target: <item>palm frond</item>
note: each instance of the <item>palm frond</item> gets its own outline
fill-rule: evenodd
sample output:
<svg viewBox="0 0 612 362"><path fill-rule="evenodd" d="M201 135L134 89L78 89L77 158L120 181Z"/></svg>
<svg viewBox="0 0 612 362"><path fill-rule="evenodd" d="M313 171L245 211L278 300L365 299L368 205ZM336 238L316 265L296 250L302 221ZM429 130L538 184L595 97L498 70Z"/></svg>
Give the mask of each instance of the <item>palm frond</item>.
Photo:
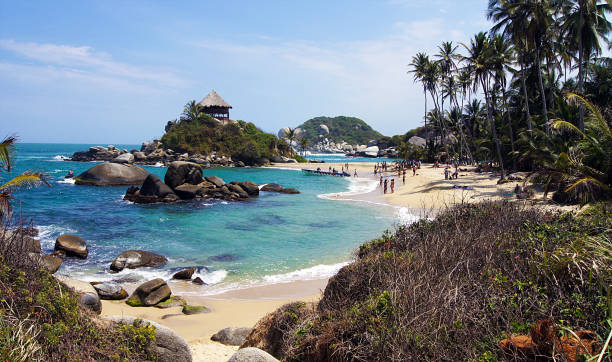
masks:
<svg viewBox="0 0 612 362"><path fill-rule="evenodd" d="M592 184L604 190L609 190L608 186L604 183L592 177L587 176L580 179L573 183L572 185L565 189L565 192L569 192L576 188L577 187L586 184Z"/></svg>
<svg viewBox="0 0 612 362"><path fill-rule="evenodd" d="M7 192L9 193L19 188L26 188L35 187L43 184L47 186L51 186L45 179L45 174L39 172L25 171L25 172L2 185L0 185L0 192Z"/></svg>
<svg viewBox="0 0 612 362"><path fill-rule="evenodd" d="M583 137L585 136L583 132L577 127L573 124L569 122L562 120L554 119L556 120L551 120L552 124L552 127L557 130L562 130L564 129L572 131L579 134Z"/></svg>
<svg viewBox="0 0 612 362"><path fill-rule="evenodd" d="M11 162L11 155L14 150L14 145L16 141L16 137L10 136L4 139L0 144L0 169L4 169L8 172L10 172L12 167Z"/></svg>

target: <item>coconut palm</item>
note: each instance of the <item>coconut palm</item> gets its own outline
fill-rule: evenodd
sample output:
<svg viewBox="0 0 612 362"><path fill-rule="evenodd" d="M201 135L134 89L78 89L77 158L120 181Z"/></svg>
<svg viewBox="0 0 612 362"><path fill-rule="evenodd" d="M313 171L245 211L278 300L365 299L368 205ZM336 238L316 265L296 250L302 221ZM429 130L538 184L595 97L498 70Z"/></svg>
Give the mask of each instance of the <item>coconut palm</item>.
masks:
<svg viewBox="0 0 612 362"><path fill-rule="evenodd" d="M610 45L607 36L612 29L612 25L606 18L606 13L612 12L611 4L607 1L593 0L558 0L563 10L562 20L562 28L565 36L571 39L578 51L578 92L582 94L583 88L585 71L588 67L589 61L594 54L596 56L602 53L602 41ZM580 106L580 113L579 126L580 130L584 130L584 108L582 104Z"/></svg>
<svg viewBox="0 0 612 362"><path fill-rule="evenodd" d="M554 120L552 127L558 130L566 130L578 135L577 142L564 152L560 153L553 164L546 164L544 168L534 173L531 177L546 176L549 183L553 182L561 186L562 194L569 194L569 198L577 199L584 203L610 192L612 185L612 126L610 120L605 119L599 108L583 97L575 93L568 93L566 97L568 101L577 102L583 105L588 111L588 115L585 119L585 132L582 131L572 123L564 120Z"/></svg>
<svg viewBox="0 0 612 362"><path fill-rule="evenodd" d="M307 146L308 148L309 143L308 139L305 137L301 137L299 141L299 145L300 145L302 152L303 157L305 154L305 150Z"/></svg>
<svg viewBox="0 0 612 362"><path fill-rule="evenodd" d="M487 112L487 118L490 124L491 129L497 153L498 160L501 171L501 179L505 179L505 171L500 142L497 133L493 112L491 89L492 85L490 81L494 80L495 62L495 53L488 37L485 32L480 32L471 39L470 46L463 44L468 54L461 59L473 69L473 85L475 90L481 85L484 93Z"/></svg>
<svg viewBox="0 0 612 362"><path fill-rule="evenodd" d="M10 217L12 209L10 202L13 198L13 193L17 190L23 188L27 188L43 184L50 186L45 179L45 175L42 173L30 171L25 171L24 173L0 185L0 219L7 217ZM6 137L0 144L0 173L10 173L12 168L12 154L14 151L14 145L16 141L16 137Z"/></svg>
<svg viewBox="0 0 612 362"><path fill-rule="evenodd" d="M424 103L424 124L425 130L426 144L428 144L427 117L427 83L425 79L426 73L426 69L428 68L429 58L425 53L420 53L416 54L413 58L411 63L408 65L413 68L408 72L414 74L413 77L414 82L418 81L422 83L423 87Z"/></svg>
<svg viewBox="0 0 612 362"><path fill-rule="evenodd" d="M291 149L293 149L293 141L296 139L297 135L297 131L296 133L297 128L292 128L288 127L286 132L285 133L285 138L288 142Z"/></svg>
<svg viewBox="0 0 612 362"><path fill-rule="evenodd" d="M193 121L197 119L200 115L202 112L202 108L195 100L191 100L185 105L181 118L183 120Z"/></svg>

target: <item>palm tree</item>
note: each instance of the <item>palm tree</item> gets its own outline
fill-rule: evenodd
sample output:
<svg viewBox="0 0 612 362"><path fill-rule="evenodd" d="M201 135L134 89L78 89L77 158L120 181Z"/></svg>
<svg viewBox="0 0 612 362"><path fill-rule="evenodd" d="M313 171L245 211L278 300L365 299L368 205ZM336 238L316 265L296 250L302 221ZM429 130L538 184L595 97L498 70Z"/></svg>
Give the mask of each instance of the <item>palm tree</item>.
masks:
<svg viewBox="0 0 612 362"><path fill-rule="evenodd" d="M50 186L45 179L45 175L42 173L30 171L25 171L20 175L0 185L0 220L6 217L10 217L12 210L10 202L13 198L13 193L18 189L36 186L43 184ZM16 137L6 137L0 144L0 172L10 173L12 168L12 158L11 156L14 151L14 145L16 141Z"/></svg>
<svg viewBox="0 0 612 362"><path fill-rule="evenodd" d="M301 137L299 141L299 144L301 148L302 152L302 156L306 155L305 154L305 150L309 143L308 139L305 137Z"/></svg>
<svg viewBox="0 0 612 362"><path fill-rule="evenodd" d="M481 85L484 93L487 112L487 118L490 124L491 129L496 148L499 163L501 171L501 179L505 179L505 171L500 142L498 137L493 114L493 109L491 93L491 81L494 76L494 52L489 40L484 32L480 32L471 40L469 46L463 44L468 54L462 59L473 69L474 79L473 77L475 91Z"/></svg>
<svg viewBox="0 0 612 362"><path fill-rule="evenodd" d="M589 115L585 120L585 132L582 131L572 123L564 120L554 120L553 128L559 130L567 130L579 136L575 145L568 148L566 153L561 151L553 165L545 165L545 168L534 173L531 177L544 175L548 178L548 183L553 182L564 188L560 189L566 194L572 193L583 203L604 195L612 189L612 129L611 122L605 119L600 110L585 98L575 93L568 93L566 97L568 101L579 102L587 108Z"/></svg>
<svg viewBox="0 0 612 362"><path fill-rule="evenodd" d="M181 119L184 120L193 121L197 119L200 115L202 112L202 107L194 100L192 100L187 103L186 104L183 111Z"/></svg>
<svg viewBox="0 0 612 362"><path fill-rule="evenodd" d="M293 150L293 141L296 139L297 135L296 128L292 128L288 127L286 132L285 133L285 137L287 140L291 149Z"/></svg>
<svg viewBox="0 0 612 362"><path fill-rule="evenodd" d="M427 83L425 79L426 73L426 69L428 68L429 58L425 53L419 53L416 54L413 58L411 63L408 65L413 68L409 72L414 74L413 79L414 82L420 81L423 85L424 103L424 124L425 130L426 144L428 144L427 116Z"/></svg>
<svg viewBox="0 0 612 362"><path fill-rule="evenodd" d="M563 10L562 21L562 28L565 36L571 38L578 51L578 92L583 94L584 75L592 55L600 55L602 50L600 39L609 44L607 36L612 29L612 25L606 18L606 13L612 12L612 8L610 2L595 0L559 0L561 6ZM584 131L584 106L581 102L580 109L579 129Z"/></svg>

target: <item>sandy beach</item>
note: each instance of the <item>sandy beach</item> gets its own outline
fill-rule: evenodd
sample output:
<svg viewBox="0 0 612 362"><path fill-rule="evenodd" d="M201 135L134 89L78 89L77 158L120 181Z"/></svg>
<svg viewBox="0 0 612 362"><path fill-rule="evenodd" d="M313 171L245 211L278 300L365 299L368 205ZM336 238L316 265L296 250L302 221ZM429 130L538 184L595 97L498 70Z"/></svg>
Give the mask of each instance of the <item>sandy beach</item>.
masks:
<svg viewBox="0 0 612 362"><path fill-rule="evenodd" d="M189 342L195 361L226 361L238 347L227 346L211 341L210 337L219 330L228 327L251 327L262 317L284 304L295 300L316 301L327 284L327 280L314 280L270 285L226 292L218 295L202 297L186 296L188 303L192 305L204 305L211 309L210 313L186 316L182 314L179 307L166 309L150 308L135 308L128 306L123 302L104 301L102 314L106 316L113 315L128 315L151 320L171 328ZM395 179L395 192L384 194L378 183L380 175L373 175L375 162L367 163L349 163L350 174L358 173L355 180L368 185L369 189L363 192L330 194L324 197L341 201L368 202L406 209L414 216L431 216L438 210L456 203L506 199L517 200L512 191L518 182L512 182L497 186L498 176L490 173L478 173L470 171L459 172L458 180L444 180L444 168L434 168L429 164L424 164L413 177L412 170L407 172L405 184L394 172L384 172L384 178ZM328 170L330 166L338 171L345 165L338 163L326 163L322 164L275 164L270 167L299 169L304 168ZM180 288L173 287L174 294L180 295Z"/></svg>

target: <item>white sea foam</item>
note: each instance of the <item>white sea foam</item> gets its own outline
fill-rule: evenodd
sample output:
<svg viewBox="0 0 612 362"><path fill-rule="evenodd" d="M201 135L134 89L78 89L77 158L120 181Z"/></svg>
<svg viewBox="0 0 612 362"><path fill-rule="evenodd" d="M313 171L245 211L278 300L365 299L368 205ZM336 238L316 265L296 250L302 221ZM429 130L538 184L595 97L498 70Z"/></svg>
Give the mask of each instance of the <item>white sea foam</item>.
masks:
<svg viewBox="0 0 612 362"><path fill-rule="evenodd" d="M56 183L67 184L75 184L75 179L73 178L64 178L66 179L57 180Z"/></svg>
<svg viewBox="0 0 612 362"><path fill-rule="evenodd" d="M343 199L343 197L352 196L368 193L375 190L378 184L376 180L369 179L365 178L354 178L350 177L352 178L347 178L349 182L348 189L347 191L336 193L322 194L318 195L319 198L328 199Z"/></svg>
<svg viewBox="0 0 612 362"><path fill-rule="evenodd" d="M348 262L339 263L330 265L321 264L311 267L287 273L264 276L263 280L265 284L272 284L287 283L295 281L324 279L334 275L343 267L349 264Z"/></svg>
<svg viewBox="0 0 612 362"><path fill-rule="evenodd" d="M156 167L160 168L161 167L165 167L165 165L164 164L160 162L156 162L153 166L152 164L151 167Z"/></svg>
<svg viewBox="0 0 612 362"><path fill-rule="evenodd" d="M36 228L38 229L39 233L38 237L41 243L42 249L52 249L55 243L55 239L62 234L66 234L75 233L76 231L70 228L51 224L52 225L37 225Z"/></svg>
<svg viewBox="0 0 612 362"><path fill-rule="evenodd" d="M67 159L68 159L70 158L62 155L57 155L53 157L52 161L63 161Z"/></svg>

